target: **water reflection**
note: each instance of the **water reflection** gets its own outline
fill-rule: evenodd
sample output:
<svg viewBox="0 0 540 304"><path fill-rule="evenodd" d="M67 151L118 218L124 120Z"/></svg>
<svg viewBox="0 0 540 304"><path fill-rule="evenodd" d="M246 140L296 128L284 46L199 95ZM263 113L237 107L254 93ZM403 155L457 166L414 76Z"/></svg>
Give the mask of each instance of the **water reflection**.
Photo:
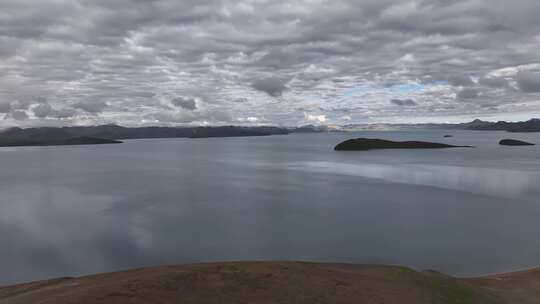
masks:
<svg viewBox="0 0 540 304"><path fill-rule="evenodd" d="M63 147L5 150L0 159L0 235L3 246L0 252L1 284L60 276L75 275L151 265L203 261L261 259L283 259L402 264L423 269L430 268L458 275L466 275L504 271L540 265L540 243L536 233L540 227L540 208L535 197L540 187L540 155L537 150L496 150L487 144L476 149L446 151L398 151L354 154L335 153L330 148L344 136L338 133L279 137L196 140L163 140L129 141L122 145L82 147ZM401 133L384 133L393 139L405 136ZM474 141L474 133L462 140ZM428 138L441 135L425 133ZM485 158L485 150L493 151Z"/></svg>
<svg viewBox="0 0 540 304"><path fill-rule="evenodd" d="M392 182L416 185L424 185L453 190L511 198L531 198L539 194L538 182L540 178L540 172L527 172L505 169L481 168L457 166L423 165L408 165L360 164L352 164L332 162L300 162L290 164L289 168L309 172L340 174L362 177L379 179Z"/></svg>

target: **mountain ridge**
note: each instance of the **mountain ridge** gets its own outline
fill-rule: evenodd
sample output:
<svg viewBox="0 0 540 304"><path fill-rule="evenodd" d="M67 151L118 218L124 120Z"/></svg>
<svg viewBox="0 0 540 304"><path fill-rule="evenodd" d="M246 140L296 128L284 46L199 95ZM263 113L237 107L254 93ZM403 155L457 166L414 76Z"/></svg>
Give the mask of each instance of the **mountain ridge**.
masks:
<svg viewBox="0 0 540 304"><path fill-rule="evenodd" d="M526 121L513 122L499 121L495 122L476 119L472 121L463 123L419 123L415 124L399 123L384 123L362 124L350 124L338 126L322 125L306 125L296 128L293 132L311 133L314 132L337 132L372 131L409 130L471 130L484 131L493 130L513 132L540 132L540 119L533 118Z"/></svg>

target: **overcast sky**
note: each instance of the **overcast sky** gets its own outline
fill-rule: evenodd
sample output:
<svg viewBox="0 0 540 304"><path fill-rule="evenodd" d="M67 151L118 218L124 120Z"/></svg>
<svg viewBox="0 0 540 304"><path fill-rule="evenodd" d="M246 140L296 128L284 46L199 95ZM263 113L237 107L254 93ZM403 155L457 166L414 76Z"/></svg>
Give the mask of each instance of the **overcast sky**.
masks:
<svg viewBox="0 0 540 304"><path fill-rule="evenodd" d="M330 1L304 0L290 1L258 0L0 0L0 119L0 126L29 126L116 123L124 125L254 125L261 124L284 125L392 122L456 122L475 118L516 120L540 117L540 0L421 0L405 1L383 0Z"/></svg>

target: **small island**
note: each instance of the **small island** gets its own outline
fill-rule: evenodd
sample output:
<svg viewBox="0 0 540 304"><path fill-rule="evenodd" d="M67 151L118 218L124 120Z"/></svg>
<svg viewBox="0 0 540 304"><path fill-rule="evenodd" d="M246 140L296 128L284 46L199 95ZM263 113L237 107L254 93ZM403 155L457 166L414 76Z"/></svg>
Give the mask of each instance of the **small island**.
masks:
<svg viewBox="0 0 540 304"><path fill-rule="evenodd" d="M504 139L499 142L500 145L511 146L533 146L536 144L519 140L511 139Z"/></svg>
<svg viewBox="0 0 540 304"><path fill-rule="evenodd" d="M442 137L446 138L450 138L454 136L452 135L445 135Z"/></svg>
<svg viewBox="0 0 540 304"><path fill-rule="evenodd" d="M0 139L0 147L8 147L31 146L49 146L72 145L87 145L110 144L114 144L123 143L120 141L100 138L90 137L74 137L76 138L58 139L43 140L35 139L8 139L4 138Z"/></svg>
<svg viewBox="0 0 540 304"><path fill-rule="evenodd" d="M350 139L342 142L335 146L334 150L339 151L364 151L374 149L426 149L449 148L468 147L472 146L458 146L440 143L436 143L419 141L404 141L402 142L378 139L360 138L355 139Z"/></svg>

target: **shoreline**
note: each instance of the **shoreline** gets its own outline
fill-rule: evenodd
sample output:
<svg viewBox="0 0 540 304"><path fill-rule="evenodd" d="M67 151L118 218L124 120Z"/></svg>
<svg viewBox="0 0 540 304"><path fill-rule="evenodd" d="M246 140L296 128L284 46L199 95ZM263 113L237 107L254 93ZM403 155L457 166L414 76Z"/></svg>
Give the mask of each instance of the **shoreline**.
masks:
<svg viewBox="0 0 540 304"><path fill-rule="evenodd" d="M0 287L0 303L34 303L39 299L44 303L136 303L150 299L163 303L173 303L180 299L188 303L216 303L215 298L223 299L218 303L257 302L268 300L264 303L311 303L317 299L324 298L326 303L334 302L347 303L369 303L376 298L379 303L432 303L432 299L446 299L438 303L454 303L455 298L464 303L534 303L540 293L540 267L510 272L470 277L454 277L430 270L418 271L402 266L337 263L325 263L290 261L246 261L242 262L221 262L178 265L167 265L88 275L74 278L60 278L24 283Z"/></svg>

